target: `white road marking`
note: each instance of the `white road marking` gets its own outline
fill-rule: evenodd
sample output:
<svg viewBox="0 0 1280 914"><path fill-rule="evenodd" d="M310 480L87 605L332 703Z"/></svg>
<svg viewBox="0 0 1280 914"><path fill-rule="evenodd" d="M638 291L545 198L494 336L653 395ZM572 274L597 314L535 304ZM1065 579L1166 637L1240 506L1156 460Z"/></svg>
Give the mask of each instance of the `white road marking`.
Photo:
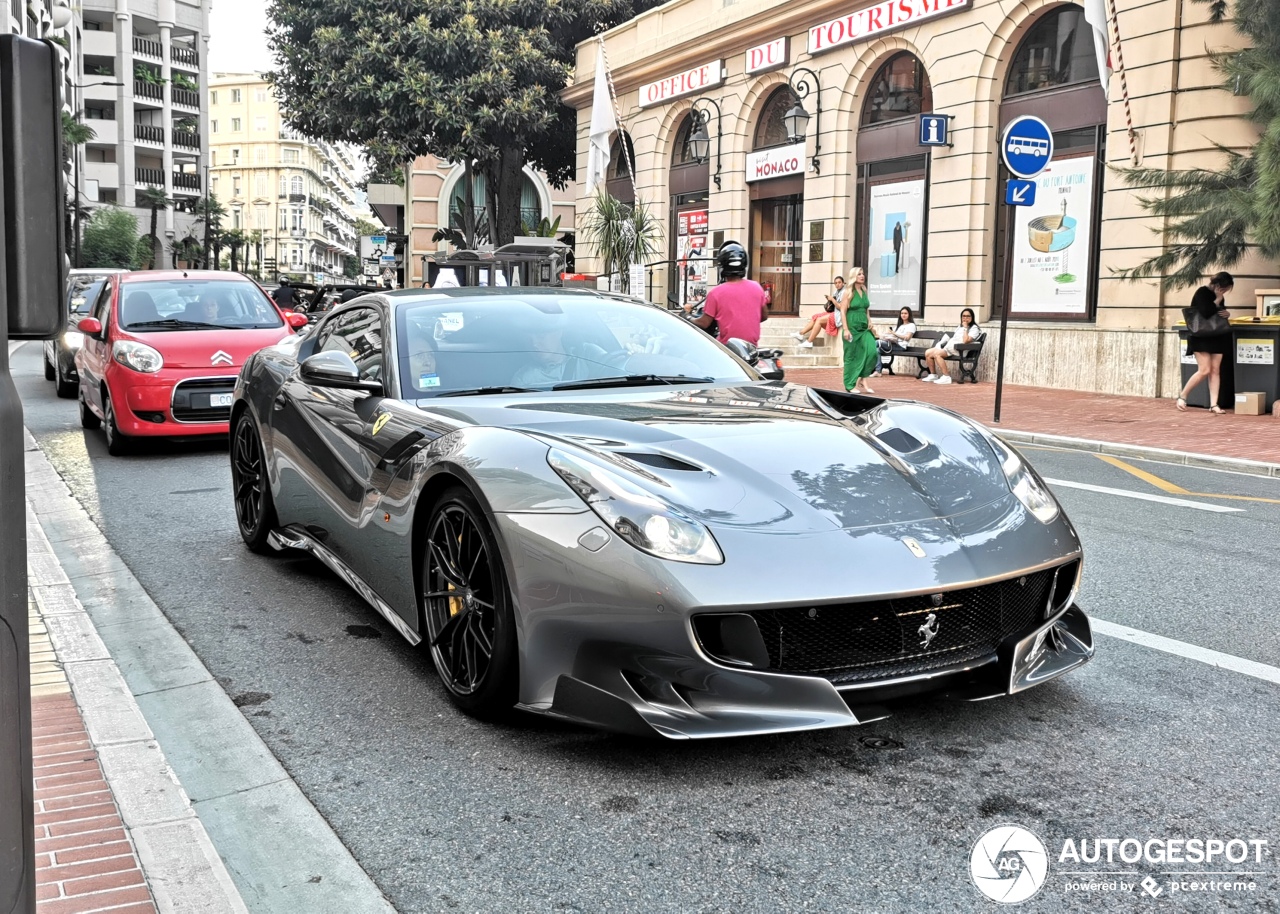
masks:
<svg viewBox="0 0 1280 914"><path fill-rule="evenodd" d="M1216 513L1241 513L1244 509L1188 500L1153 494L1049 478L1045 478L1045 482L1052 486L1072 488L1104 494L1154 502Z"/></svg>
<svg viewBox="0 0 1280 914"><path fill-rule="evenodd" d="M1090 621L1095 632L1142 646L1190 659L1218 668L1230 670L1280 685L1280 668L1150 633L1092 617Z"/></svg>

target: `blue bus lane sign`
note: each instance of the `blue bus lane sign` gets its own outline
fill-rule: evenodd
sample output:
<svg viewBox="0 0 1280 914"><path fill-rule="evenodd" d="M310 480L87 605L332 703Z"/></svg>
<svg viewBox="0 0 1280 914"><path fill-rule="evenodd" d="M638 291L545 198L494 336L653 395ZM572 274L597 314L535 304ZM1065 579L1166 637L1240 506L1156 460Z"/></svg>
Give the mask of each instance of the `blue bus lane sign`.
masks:
<svg viewBox="0 0 1280 914"><path fill-rule="evenodd" d="M1022 116L1013 120L1004 131L1001 142L1001 156L1008 170L1017 178L1030 179L1040 173L1051 161L1054 150L1052 133L1046 123L1037 117Z"/></svg>
<svg viewBox="0 0 1280 914"><path fill-rule="evenodd" d="M1036 182L1028 180L1011 179L1007 182L1006 191L1006 205L1011 206L1029 206L1034 205L1036 196Z"/></svg>

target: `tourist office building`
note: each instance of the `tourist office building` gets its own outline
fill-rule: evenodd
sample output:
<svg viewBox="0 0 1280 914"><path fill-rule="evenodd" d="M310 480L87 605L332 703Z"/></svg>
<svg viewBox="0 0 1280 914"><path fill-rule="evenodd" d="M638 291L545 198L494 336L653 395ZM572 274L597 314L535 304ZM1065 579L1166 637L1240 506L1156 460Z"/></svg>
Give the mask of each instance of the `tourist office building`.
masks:
<svg viewBox="0 0 1280 914"><path fill-rule="evenodd" d="M1116 169L1137 164L1164 170L1221 166L1217 144L1244 151L1256 140L1247 101L1224 89L1210 53L1241 46L1242 38L1228 23L1209 23L1209 5L1188 0L1114 0L1120 46L1111 45L1114 72L1104 92L1092 29L1081 6L1062 2L969 0L673 0L602 35L622 129L613 135L606 187L621 200L641 198L663 225L663 249L651 268L650 298L672 305L703 294L717 279L709 260L721 240L739 240L751 250L751 275L769 290L771 316L807 316L821 306L835 276L866 269L873 315L886 324L905 305L929 327L953 327L965 306L994 331L1006 307L1010 326L1006 381L1136 395L1175 396L1180 383L1177 324L1193 290L1162 291L1156 281L1127 281L1116 274L1161 251L1160 221L1146 215ZM1054 157L1036 180L1034 206L1008 207L999 146L1002 129L1022 114L1042 118L1053 132ZM575 81L563 96L578 112L578 170L585 175L599 41L579 45ZM1252 312L1255 289L1280 286L1274 262L1240 263L1229 306ZM579 269L591 270L590 248L579 244ZM593 205L580 188L579 218ZM990 378L994 357L981 370Z"/></svg>

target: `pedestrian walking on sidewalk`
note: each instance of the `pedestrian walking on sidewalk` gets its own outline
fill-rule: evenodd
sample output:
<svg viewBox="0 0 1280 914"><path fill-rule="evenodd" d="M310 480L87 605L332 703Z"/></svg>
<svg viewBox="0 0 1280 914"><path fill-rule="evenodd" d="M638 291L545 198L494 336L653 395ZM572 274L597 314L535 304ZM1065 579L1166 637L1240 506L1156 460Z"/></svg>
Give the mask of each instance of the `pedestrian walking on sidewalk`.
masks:
<svg viewBox="0 0 1280 914"><path fill-rule="evenodd" d="M1186 397L1204 380L1208 380L1210 412L1221 415L1224 411L1218 404L1220 385L1220 370L1223 356L1230 352L1232 336L1229 332L1214 336L1200 337L1188 336L1187 353L1195 355L1197 370L1187 382L1176 401L1177 410L1186 411ZM1216 314L1228 319L1231 313L1226 309L1224 298L1233 288L1233 277L1228 272L1219 272L1212 277L1208 284L1197 289L1193 296L1190 307L1196 310L1202 318L1208 319Z"/></svg>
<svg viewBox="0 0 1280 914"><path fill-rule="evenodd" d="M856 266L851 272L851 285L842 293L838 306L842 315L844 345L843 350L844 367L843 372L844 385L847 391L869 395L874 392L865 381L876 369L879 359L876 339L870 328L868 313L869 305L865 270Z"/></svg>

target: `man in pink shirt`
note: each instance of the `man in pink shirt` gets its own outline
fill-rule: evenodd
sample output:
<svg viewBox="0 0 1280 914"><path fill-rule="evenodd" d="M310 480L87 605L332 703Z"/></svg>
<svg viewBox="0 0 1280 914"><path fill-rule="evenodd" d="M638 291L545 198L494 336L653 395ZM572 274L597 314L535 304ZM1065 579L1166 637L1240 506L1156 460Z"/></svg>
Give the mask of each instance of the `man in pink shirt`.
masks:
<svg viewBox="0 0 1280 914"><path fill-rule="evenodd" d="M767 319L767 296L762 286L754 280L747 279L748 256L746 250L737 242L729 241L722 245L716 257L722 282L709 292L703 314L693 322L701 328L709 328L713 320L718 322L718 340L725 342L732 338L739 338L755 345L759 343L762 322Z"/></svg>

